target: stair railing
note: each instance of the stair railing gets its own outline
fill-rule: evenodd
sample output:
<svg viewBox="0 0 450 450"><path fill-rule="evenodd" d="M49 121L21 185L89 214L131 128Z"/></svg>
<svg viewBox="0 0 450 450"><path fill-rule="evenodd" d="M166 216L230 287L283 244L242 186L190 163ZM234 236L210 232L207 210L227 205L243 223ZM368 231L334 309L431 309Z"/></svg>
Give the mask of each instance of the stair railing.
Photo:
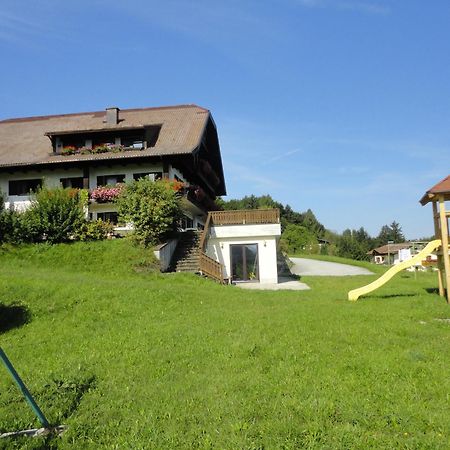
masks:
<svg viewBox="0 0 450 450"><path fill-rule="evenodd" d="M212 258L209 257L206 253L207 240L209 236L210 231L211 217L211 213L208 213L207 219L200 239L199 246L200 248L199 269L201 273L214 279L222 284L224 283L223 268L221 264Z"/></svg>

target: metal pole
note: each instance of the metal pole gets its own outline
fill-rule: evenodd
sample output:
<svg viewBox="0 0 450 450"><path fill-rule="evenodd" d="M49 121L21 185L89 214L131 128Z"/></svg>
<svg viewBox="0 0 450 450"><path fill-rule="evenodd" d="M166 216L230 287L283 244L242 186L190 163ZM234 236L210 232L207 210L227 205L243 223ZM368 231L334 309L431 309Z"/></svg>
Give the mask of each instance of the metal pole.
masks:
<svg viewBox="0 0 450 450"><path fill-rule="evenodd" d="M10 373L12 377L24 396L26 400L38 418L40 422L44 428L50 428L50 425L46 418L34 400L32 396L18 374L4 352L0 346L0 357L9 373Z"/></svg>

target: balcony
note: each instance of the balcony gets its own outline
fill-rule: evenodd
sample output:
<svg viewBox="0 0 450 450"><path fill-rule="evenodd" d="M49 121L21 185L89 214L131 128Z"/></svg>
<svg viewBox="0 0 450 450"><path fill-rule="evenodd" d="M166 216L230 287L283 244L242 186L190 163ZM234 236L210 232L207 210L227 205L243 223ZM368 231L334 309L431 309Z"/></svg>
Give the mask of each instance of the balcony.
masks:
<svg viewBox="0 0 450 450"><path fill-rule="evenodd" d="M280 224L280 213L278 209L259 209L257 210L243 210L221 211L214 211L210 212L212 225L240 225L247 224L245 225L256 224Z"/></svg>
<svg viewBox="0 0 450 450"><path fill-rule="evenodd" d="M114 186L100 186L90 191L89 195L89 199L97 203L111 203L115 201L120 195L124 187L124 184L117 184Z"/></svg>

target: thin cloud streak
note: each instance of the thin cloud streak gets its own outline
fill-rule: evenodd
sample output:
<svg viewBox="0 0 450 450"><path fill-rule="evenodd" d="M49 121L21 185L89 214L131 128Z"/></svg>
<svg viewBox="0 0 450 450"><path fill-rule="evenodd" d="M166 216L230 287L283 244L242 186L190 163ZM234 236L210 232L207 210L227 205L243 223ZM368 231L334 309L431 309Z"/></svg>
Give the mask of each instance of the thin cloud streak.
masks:
<svg viewBox="0 0 450 450"><path fill-rule="evenodd" d="M267 175L263 175L255 173L255 171L247 166L245 166L228 161L225 161L224 165L226 169L225 172L233 175L226 178L235 178L242 182L242 181L252 183L248 187L248 192L253 192L252 190L256 188L260 190L280 188L281 184L268 177Z"/></svg>
<svg viewBox="0 0 450 450"><path fill-rule="evenodd" d="M377 2L369 1L361 1L355 0L351 1L329 0L298 0L298 4L304 7L311 8L322 8L339 10L344 11L350 11L359 12L372 15L388 15L392 10L387 6Z"/></svg>
<svg viewBox="0 0 450 450"><path fill-rule="evenodd" d="M301 149L296 149L289 151L270 158L262 162L262 165L267 165L279 160L287 157L297 153L303 152L303 150Z"/></svg>

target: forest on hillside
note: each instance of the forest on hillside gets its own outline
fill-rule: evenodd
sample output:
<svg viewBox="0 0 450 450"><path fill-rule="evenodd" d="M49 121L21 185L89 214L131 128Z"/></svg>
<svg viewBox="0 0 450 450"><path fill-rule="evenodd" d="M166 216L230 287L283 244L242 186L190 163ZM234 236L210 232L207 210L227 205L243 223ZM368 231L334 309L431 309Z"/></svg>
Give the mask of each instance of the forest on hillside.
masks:
<svg viewBox="0 0 450 450"><path fill-rule="evenodd" d="M359 260L369 260L368 252L389 242L400 243L406 240L399 223L395 221L382 226L377 236L373 237L362 227L344 230L342 234L337 233L328 229L320 223L311 209L301 212L294 211L290 205L276 201L269 195L256 196L250 195L239 199L224 200L220 198L217 202L219 206L225 210L254 209L278 208L280 212L282 232L280 244L282 250L291 254L317 254L334 255Z"/></svg>

